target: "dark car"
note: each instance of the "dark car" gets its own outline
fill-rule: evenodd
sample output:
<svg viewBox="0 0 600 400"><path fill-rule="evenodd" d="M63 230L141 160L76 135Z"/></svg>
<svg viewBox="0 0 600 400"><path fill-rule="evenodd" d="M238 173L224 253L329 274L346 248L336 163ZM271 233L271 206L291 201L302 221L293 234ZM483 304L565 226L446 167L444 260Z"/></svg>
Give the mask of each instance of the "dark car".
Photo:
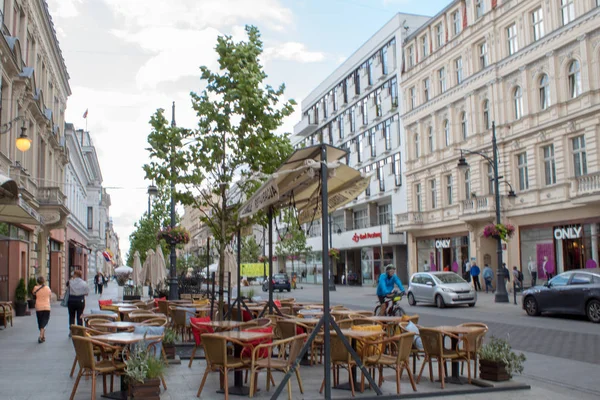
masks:
<svg viewBox="0 0 600 400"><path fill-rule="evenodd" d="M543 286L537 286L523 291L523 308L531 317L546 313L586 315L589 320L595 323L600 323L600 269L582 269L569 271L556 276Z"/></svg>
<svg viewBox="0 0 600 400"><path fill-rule="evenodd" d="M291 291L291 283L289 278L287 274L283 273L275 274L272 276L273 290L279 290L281 293L284 290ZM265 292L269 290L269 283L267 278L263 283L262 290Z"/></svg>

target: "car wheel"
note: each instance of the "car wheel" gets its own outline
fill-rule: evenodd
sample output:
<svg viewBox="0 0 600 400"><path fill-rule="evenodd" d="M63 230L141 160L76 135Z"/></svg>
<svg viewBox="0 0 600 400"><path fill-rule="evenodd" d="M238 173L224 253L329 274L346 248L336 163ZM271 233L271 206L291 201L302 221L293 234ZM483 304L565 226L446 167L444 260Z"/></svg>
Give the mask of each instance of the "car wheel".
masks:
<svg viewBox="0 0 600 400"><path fill-rule="evenodd" d="M441 309L446 307L443 299L441 295L437 295L435 299L436 301L436 306Z"/></svg>
<svg viewBox="0 0 600 400"><path fill-rule="evenodd" d="M470 307L474 307L476 303L469 303L468 306Z"/></svg>
<svg viewBox="0 0 600 400"><path fill-rule="evenodd" d="M525 309L528 315L531 316L536 316L540 315L540 311L538 305L538 304L535 298L531 296L528 296L524 301Z"/></svg>
<svg viewBox="0 0 600 400"><path fill-rule="evenodd" d="M594 323L600 323L600 301L596 300L590 300L587 305L586 308L586 313L589 320Z"/></svg>
<svg viewBox="0 0 600 400"><path fill-rule="evenodd" d="M279 292L282 293L283 291L283 289L279 289Z"/></svg>
<svg viewBox="0 0 600 400"><path fill-rule="evenodd" d="M418 303L416 301L413 294L411 293L409 293L408 296L408 301L409 305L414 306Z"/></svg>
<svg viewBox="0 0 600 400"><path fill-rule="evenodd" d="M287 292L291 292L291 288L287 288Z"/></svg>

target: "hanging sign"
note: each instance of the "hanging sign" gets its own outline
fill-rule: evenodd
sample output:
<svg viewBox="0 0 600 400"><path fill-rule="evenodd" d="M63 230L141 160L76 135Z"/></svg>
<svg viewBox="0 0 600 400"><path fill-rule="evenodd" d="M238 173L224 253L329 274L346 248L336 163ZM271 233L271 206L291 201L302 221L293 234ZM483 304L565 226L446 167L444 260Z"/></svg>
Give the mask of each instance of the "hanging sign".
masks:
<svg viewBox="0 0 600 400"><path fill-rule="evenodd" d="M436 239L435 241L435 245L436 249L443 249L450 248L451 246L450 239Z"/></svg>
<svg viewBox="0 0 600 400"><path fill-rule="evenodd" d="M372 239L377 238L381 238L382 236L381 232L376 232L374 233L365 233L361 234L355 233L352 239L353 241L357 243L361 240Z"/></svg>

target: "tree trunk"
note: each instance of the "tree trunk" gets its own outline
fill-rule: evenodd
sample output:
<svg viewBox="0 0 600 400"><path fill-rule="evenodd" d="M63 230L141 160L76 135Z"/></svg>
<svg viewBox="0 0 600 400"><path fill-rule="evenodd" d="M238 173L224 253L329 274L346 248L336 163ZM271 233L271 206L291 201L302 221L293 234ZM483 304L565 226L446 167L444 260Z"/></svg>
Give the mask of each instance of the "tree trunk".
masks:
<svg viewBox="0 0 600 400"><path fill-rule="evenodd" d="M220 226L221 230L221 239L219 242L219 258L220 256L219 265L219 300L218 304L219 320L223 321L224 314L223 310L224 306L224 292L225 258L226 240L225 242L226 234L226 185L221 183L221 192L222 206Z"/></svg>

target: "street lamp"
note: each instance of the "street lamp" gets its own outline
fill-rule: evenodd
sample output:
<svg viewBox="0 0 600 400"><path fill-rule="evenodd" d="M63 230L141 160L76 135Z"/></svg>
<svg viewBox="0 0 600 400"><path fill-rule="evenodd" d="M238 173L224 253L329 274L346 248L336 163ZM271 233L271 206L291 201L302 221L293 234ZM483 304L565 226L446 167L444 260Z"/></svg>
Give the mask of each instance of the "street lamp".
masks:
<svg viewBox="0 0 600 400"><path fill-rule="evenodd" d="M148 218L150 218L151 208L151 199L156 196L158 195L158 188L152 183L148 188L147 192L148 196Z"/></svg>
<svg viewBox="0 0 600 400"><path fill-rule="evenodd" d="M496 224L501 224L501 205L499 188L500 180L504 176L499 176L498 167L498 151L496 135L495 122L492 122L492 151L493 155L491 158L486 154L481 152L464 149L460 149L461 153L457 166L461 171L470 167L463 154L473 154L478 155L485 159L493 168L494 192L495 198ZM502 268L503 264L502 247L502 240L499 236L497 239L497 258L498 262L497 277L497 286L495 296L495 303L509 303L508 294L504 282L504 272ZM505 180L504 181L509 187L508 198L512 200L517 197L510 183Z"/></svg>
<svg viewBox="0 0 600 400"><path fill-rule="evenodd" d="M14 123L21 120L23 123L21 129L21 133L16 140L15 144L18 150L25 152L29 150L31 146L32 140L27 136L26 131L27 130L26 125L26 118L23 116L19 116L4 124L0 128L0 134L4 134L9 132L12 128L13 124Z"/></svg>
<svg viewBox="0 0 600 400"><path fill-rule="evenodd" d="M170 275L169 296L169 300L179 300L178 285L176 267L176 262L177 258L176 253L176 245L171 242L170 249ZM171 180L170 185L170 194L171 198L170 205L170 227L174 228L176 224L175 211L175 184L174 180L175 172L175 166L171 158L170 173ZM172 117L171 126L173 129L176 125L175 120L175 102L172 103ZM171 154L174 155L175 150L173 144L171 147Z"/></svg>
<svg viewBox="0 0 600 400"><path fill-rule="evenodd" d="M329 290L332 291L336 291L335 283L333 277L334 276L333 269L333 262L330 262L330 269ZM332 242L332 230L334 222L332 221L331 214L329 214L329 248L330 252L333 247ZM343 232L337 223L335 223L336 227L338 228L337 233L339 235Z"/></svg>

